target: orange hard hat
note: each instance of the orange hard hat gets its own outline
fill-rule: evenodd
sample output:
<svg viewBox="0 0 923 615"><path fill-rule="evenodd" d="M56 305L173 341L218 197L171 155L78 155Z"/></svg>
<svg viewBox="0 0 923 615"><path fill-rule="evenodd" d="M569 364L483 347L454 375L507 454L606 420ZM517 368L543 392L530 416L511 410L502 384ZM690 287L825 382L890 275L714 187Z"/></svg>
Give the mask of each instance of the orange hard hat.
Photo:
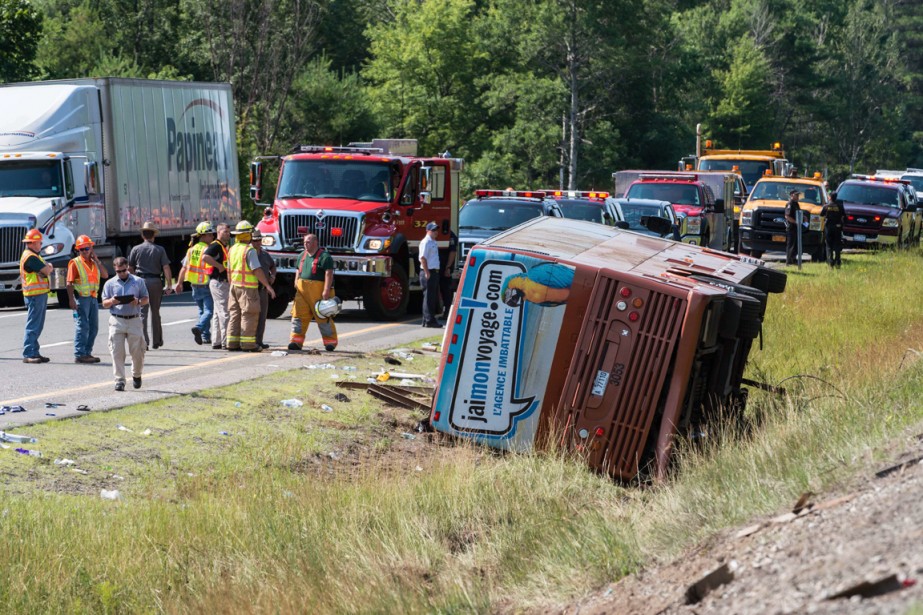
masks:
<svg viewBox="0 0 923 615"><path fill-rule="evenodd" d="M22 242L24 243L36 241L42 241L43 237L40 231L36 229L30 229L26 234Z"/></svg>
<svg viewBox="0 0 923 615"><path fill-rule="evenodd" d="M86 235L81 235L77 237L75 246L78 250L85 247L90 247L95 245L91 238Z"/></svg>

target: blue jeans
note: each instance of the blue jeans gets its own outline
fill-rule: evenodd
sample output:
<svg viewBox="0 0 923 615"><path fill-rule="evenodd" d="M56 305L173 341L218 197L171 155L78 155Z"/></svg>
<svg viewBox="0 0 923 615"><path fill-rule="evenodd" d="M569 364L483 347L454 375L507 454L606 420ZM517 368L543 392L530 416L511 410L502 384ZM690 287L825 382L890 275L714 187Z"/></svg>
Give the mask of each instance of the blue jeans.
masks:
<svg viewBox="0 0 923 615"><path fill-rule="evenodd" d="M92 355L93 346L98 333L99 313L97 299L93 297L76 297L77 309L73 312L76 327L74 343L75 357L88 356Z"/></svg>
<svg viewBox="0 0 923 615"><path fill-rule="evenodd" d="M27 309L27 318L25 327L23 357L27 358L40 356L38 339L44 327L48 298L48 293L23 298Z"/></svg>
<svg viewBox="0 0 923 615"><path fill-rule="evenodd" d="M210 339L211 335L211 323L214 307L213 299L208 284L203 285L192 285L192 297L198 308L199 317L196 326L201 330L203 339Z"/></svg>

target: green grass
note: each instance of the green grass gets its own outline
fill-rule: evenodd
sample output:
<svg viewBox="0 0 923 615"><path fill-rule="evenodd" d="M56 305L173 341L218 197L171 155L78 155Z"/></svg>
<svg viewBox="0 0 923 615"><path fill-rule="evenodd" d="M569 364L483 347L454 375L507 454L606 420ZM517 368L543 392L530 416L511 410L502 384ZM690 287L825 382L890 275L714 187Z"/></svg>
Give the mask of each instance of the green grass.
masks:
<svg viewBox="0 0 923 615"><path fill-rule="evenodd" d="M830 489L879 457L881 449L923 418L918 400L923 376L917 358L923 317L923 280L919 253L849 254L840 272L809 264L790 278L787 293L772 296L764 334L765 348L752 353L751 377L787 387L787 398L752 393L749 411L761 427L745 439L714 433L721 445L679 446L675 473L667 483L646 489L618 486L562 455L504 455L435 438L403 438L422 414L386 408L362 393L347 390L351 404L333 402L333 370L295 370L220 389L18 430L38 437L43 459L0 450L0 550L7 582L0 584L0 601L8 612L474 612L562 603L629 573L653 558L670 558L715 531L779 509L804 491ZM359 366L358 377L385 364L376 357L343 362ZM408 371L435 371L435 358L418 356ZM60 456L74 459L86 475L51 463ZM306 401L303 408L284 408L278 401L294 396ZM101 500L99 489L120 489L120 501ZM331 414L319 410L324 401L335 407Z"/></svg>

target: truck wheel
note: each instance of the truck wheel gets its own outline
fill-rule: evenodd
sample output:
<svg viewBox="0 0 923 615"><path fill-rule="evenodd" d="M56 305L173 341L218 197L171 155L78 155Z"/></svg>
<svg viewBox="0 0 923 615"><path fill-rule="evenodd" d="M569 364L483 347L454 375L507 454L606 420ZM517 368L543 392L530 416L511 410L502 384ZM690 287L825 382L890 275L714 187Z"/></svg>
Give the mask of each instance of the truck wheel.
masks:
<svg viewBox="0 0 923 615"><path fill-rule="evenodd" d="M739 338L746 339L755 339L759 334L761 330L762 321L758 318L754 319L741 319L737 333Z"/></svg>
<svg viewBox="0 0 923 615"><path fill-rule="evenodd" d="M287 309L291 298L286 294L278 292L275 298L270 298L267 313L267 319L275 319L284 314Z"/></svg>
<svg viewBox="0 0 923 615"><path fill-rule="evenodd" d="M409 298L409 282L407 274L403 266L393 261L391 269L391 276L386 278L370 278L365 281L363 289L363 301L366 308L375 319L390 321L396 320L406 315Z"/></svg>

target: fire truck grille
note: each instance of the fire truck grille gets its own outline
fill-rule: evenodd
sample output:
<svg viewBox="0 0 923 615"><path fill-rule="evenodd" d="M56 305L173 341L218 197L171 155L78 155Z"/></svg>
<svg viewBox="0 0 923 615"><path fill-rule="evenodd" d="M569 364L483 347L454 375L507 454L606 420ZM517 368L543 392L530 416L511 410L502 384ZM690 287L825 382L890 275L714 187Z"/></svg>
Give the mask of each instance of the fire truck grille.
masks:
<svg viewBox="0 0 923 615"><path fill-rule="evenodd" d="M320 218L316 214L286 213L282 215L281 236L283 245L292 248L299 248L306 234L312 233L317 234L320 245L325 248L334 249L352 249L357 246L360 227L359 217L334 215L326 215Z"/></svg>
<svg viewBox="0 0 923 615"><path fill-rule="evenodd" d="M600 278L590 300L586 318L575 353L569 381L565 387L559 407L566 417L572 443L589 457L592 465L616 477L629 480L637 475L653 420L657 413L668 369L671 363L685 308L685 301L668 295L637 288L632 289L632 299L642 298L641 319L632 323L625 312L617 309L618 302L625 300L616 292L622 287L617 280ZM603 383L601 373L609 380Z"/></svg>
<svg viewBox="0 0 923 615"><path fill-rule="evenodd" d="M24 226L16 226L12 227L0 227L0 263L5 264L18 263L24 247L22 240L26 233L28 228Z"/></svg>

